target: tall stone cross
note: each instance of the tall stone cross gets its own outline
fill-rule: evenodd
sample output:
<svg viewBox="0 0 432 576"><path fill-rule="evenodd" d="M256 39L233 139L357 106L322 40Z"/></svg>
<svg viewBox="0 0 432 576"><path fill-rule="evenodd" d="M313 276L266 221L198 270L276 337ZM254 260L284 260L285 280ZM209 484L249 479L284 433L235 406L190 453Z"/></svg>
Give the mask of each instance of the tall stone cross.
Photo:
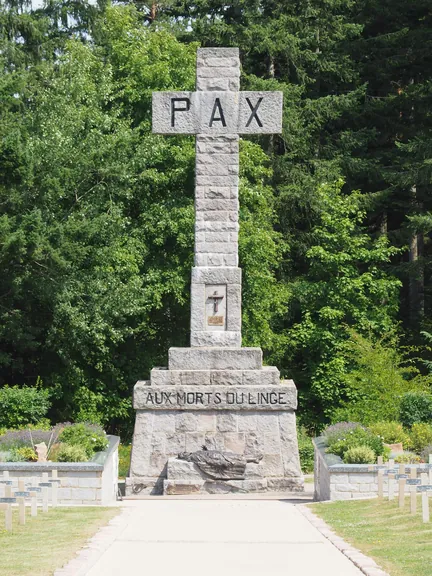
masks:
<svg viewBox="0 0 432 576"><path fill-rule="evenodd" d="M259 133L264 134L280 133L282 129L282 92L239 92L240 64L238 48L199 48L197 58L197 92L163 92L153 93L153 132L160 134L196 134L195 239L195 265L192 271L191 296L191 347L241 347L241 270L238 266L238 218L239 204L238 195L239 173L239 134Z"/></svg>
<svg viewBox="0 0 432 576"><path fill-rule="evenodd" d="M196 134L195 255L191 286L191 347L169 348L168 367L156 367L151 370L150 379L135 383L133 401L136 414L130 470L126 483L126 494L166 494L252 492L303 490L303 479L300 467L296 429L297 391L293 380L281 380L277 367L263 366L261 349L257 347L241 347L241 271L238 265L238 225L239 134L280 132L282 120L282 92L239 92L240 66L238 49L207 48L198 50L196 92L153 93L153 132L163 134ZM216 465L220 460L241 462L242 473ZM211 470L198 468L191 457L208 460Z"/></svg>

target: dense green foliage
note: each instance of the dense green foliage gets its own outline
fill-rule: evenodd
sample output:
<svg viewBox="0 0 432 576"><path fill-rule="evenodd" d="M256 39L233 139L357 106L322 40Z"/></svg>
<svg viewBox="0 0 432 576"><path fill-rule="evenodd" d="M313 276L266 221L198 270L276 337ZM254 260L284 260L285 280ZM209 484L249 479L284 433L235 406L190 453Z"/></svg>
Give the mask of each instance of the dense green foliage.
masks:
<svg viewBox="0 0 432 576"><path fill-rule="evenodd" d="M410 427L417 423L423 423L432 422L432 394L417 392L411 392L404 395L401 400L400 409L400 419L404 426Z"/></svg>
<svg viewBox="0 0 432 576"><path fill-rule="evenodd" d="M0 461L14 462L23 461L37 461L36 445L44 443L48 449L47 456L50 461L77 462L90 460L96 452L104 451L108 445L108 439L102 428L97 425L85 423L72 424L68 423L63 423L49 429L33 427L23 428L16 430L11 429L0 432Z"/></svg>
<svg viewBox="0 0 432 576"><path fill-rule="evenodd" d="M402 443L404 452L398 456L398 462L402 463L419 462L429 462L429 451L432 444L432 423L416 423L410 428L404 428L400 422L377 422L366 427L354 422L341 422L329 426L322 431L327 453L335 454L341 457L345 463L374 463L377 456L383 455L385 459L389 457L392 451L389 445ZM374 458L370 458L370 451L372 451Z"/></svg>
<svg viewBox="0 0 432 576"><path fill-rule="evenodd" d="M408 432L404 430L404 429L401 423L393 421L386 422L377 422L373 424L369 425L369 429L373 432L381 437L385 443L390 444L402 443L407 448L410 444L410 440Z"/></svg>
<svg viewBox="0 0 432 576"><path fill-rule="evenodd" d="M311 0L307 2L273 0L125 2L121 3L54 0L31 12L29 3L5 0L0 9L0 385L34 385L40 376L52 402L51 419L95 422L128 436L133 422L130 392L136 380L146 378L153 365L165 365L168 346L188 344L190 270L193 250L194 139L151 135L151 92L161 90L194 89L196 46L239 46L242 60L242 89L282 90L284 94L284 130L282 135L241 140L241 199L240 262L244 272L243 303L243 344L262 346L267 362L275 363L300 387L300 418L309 431L341 418L370 423L377 420L397 420L407 392L430 391L430 350L413 351L431 331L432 255L429 239L432 229L431 167L432 163L432 14L427 0L410 3L397 0ZM37 421L41 416L23 413L13 426ZM410 425L417 422L412 402L406 410Z"/></svg>
<svg viewBox="0 0 432 576"><path fill-rule="evenodd" d="M298 444L299 454L301 469L304 474L309 474L313 472L314 468L314 447L311 439L304 428L300 426L298 429Z"/></svg>
<svg viewBox="0 0 432 576"><path fill-rule="evenodd" d="M340 404L339 408L333 411L332 418L335 421L349 420L369 424L382 421L395 421L400 420L401 406L407 397L422 395L424 391L430 384L430 378L420 375L407 354L400 349L399 340L393 332L386 333L382 338L373 340L351 331L349 340L344 343L343 348L345 361L350 363L351 369L342 376L342 380L345 390L345 397Z"/></svg>
<svg viewBox="0 0 432 576"><path fill-rule="evenodd" d="M376 461L376 456L374 450L367 446L363 445L360 445L355 447L349 448L344 454L344 462L348 464L374 464Z"/></svg>
<svg viewBox="0 0 432 576"><path fill-rule="evenodd" d="M74 444L71 445L67 444L60 444L54 454L52 455L53 461L62 462L83 462L88 460L88 455L84 447Z"/></svg>
<svg viewBox="0 0 432 576"><path fill-rule="evenodd" d="M131 454L131 445L120 444L118 449L119 455L119 470L118 474L120 479L124 479L129 473Z"/></svg>
<svg viewBox="0 0 432 576"><path fill-rule="evenodd" d="M18 428L23 425L36 424L46 416L50 407L49 392L38 387L33 388L25 386L24 387L14 386L3 386L0 390L0 428Z"/></svg>
<svg viewBox="0 0 432 576"><path fill-rule="evenodd" d="M374 453L375 457L384 455L385 449L382 438L370 430L360 426L357 427L340 436L339 438L335 438L328 442L328 448L325 450L329 453L335 454L339 456L345 461L345 455L348 450L358 447L367 447Z"/></svg>
<svg viewBox="0 0 432 576"><path fill-rule="evenodd" d="M410 434L411 442L412 447L415 452L420 453L424 450L427 446L432 444L432 424L428 423L415 423L412 427Z"/></svg>
<svg viewBox="0 0 432 576"><path fill-rule="evenodd" d="M58 438L59 442L71 446L77 446L83 449L88 459L92 457L94 453L105 450L108 445L108 440L104 432L96 426L91 426L83 423L79 423L64 428Z"/></svg>

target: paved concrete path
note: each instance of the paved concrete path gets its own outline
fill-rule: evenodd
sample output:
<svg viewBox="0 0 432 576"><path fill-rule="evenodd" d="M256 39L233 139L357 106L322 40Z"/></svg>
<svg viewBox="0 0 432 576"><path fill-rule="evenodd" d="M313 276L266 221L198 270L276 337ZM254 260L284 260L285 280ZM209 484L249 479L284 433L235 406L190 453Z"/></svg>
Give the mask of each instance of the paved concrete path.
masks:
<svg viewBox="0 0 432 576"><path fill-rule="evenodd" d="M79 573L88 576L173 576L274 576L278 575L291 576L359 576L363 573L345 556L330 543L301 513L293 504L284 501L242 500L162 500L125 501L126 509L116 529L117 533L111 532L111 543L88 571L81 563Z"/></svg>

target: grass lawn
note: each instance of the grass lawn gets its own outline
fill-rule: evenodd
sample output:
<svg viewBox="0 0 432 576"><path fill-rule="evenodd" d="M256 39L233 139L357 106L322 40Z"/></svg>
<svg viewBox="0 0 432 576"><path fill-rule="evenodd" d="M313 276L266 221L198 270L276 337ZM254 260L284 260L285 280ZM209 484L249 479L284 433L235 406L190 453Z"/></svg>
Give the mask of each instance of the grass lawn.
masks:
<svg viewBox="0 0 432 576"><path fill-rule="evenodd" d="M51 576L55 569L59 568L73 558L75 554L96 531L119 513L119 508L85 507L57 508L46 513L39 512L37 517L33 518L28 513L25 526L19 526L18 521L18 511L14 509L13 532L4 531L4 512L0 510L0 576Z"/></svg>
<svg viewBox="0 0 432 576"><path fill-rule="evenodd" d="M414 517L409 514L409 499L406 500L405 510L399 510L397 500L392 502L384 501L380 504L377 500L347 501L309 505L310 509L324 520L343 538L367 555L371 557L386 571L392 576L432 576L432 523L423 524L421 517L421 501L419 497L417 513Z"/></svg>

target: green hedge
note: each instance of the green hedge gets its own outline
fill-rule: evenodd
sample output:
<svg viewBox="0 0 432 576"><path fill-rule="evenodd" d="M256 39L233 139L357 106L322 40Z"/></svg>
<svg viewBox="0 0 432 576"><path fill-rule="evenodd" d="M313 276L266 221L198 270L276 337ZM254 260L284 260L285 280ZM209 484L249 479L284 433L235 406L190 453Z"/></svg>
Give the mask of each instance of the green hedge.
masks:
<svg viewBox="0 0 432 576"><path fill-rule="evenodd" d="M400 411L400 420L404 426L411 427L417 423L428 423L432 422L432 395L425 392L411 392L404 395L401 402Z"/></svg>
<svg viewBox="0 0 432 576"><path fill-rule="evenodd" d="M51 405L48 391L36 387L18 386L10 387L6 385L0 389L0 428L10 429L19 428L31 424L36 424L46 416Z"/></svg>

